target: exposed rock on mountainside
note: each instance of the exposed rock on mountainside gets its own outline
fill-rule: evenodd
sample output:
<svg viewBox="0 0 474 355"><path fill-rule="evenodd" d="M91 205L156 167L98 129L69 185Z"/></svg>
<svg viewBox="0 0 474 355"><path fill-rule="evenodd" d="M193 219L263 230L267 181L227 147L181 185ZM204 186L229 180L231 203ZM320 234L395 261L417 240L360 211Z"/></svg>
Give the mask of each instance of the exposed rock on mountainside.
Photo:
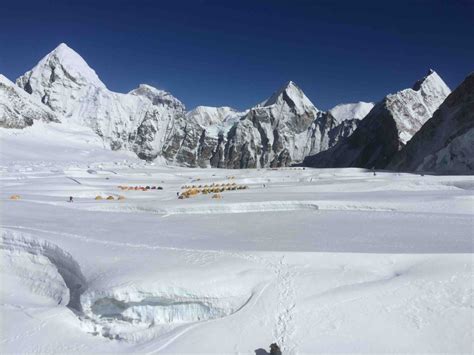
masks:
<svg viewBox="0 0 474 355"><path fill-rule="evenodd" d="M431 69L427 76L415 83L412 89L406 89L391 95L386 96L381 102L377 103L367 116L362 121L352 135L340 142L332 148L313 156L309 156L304 160L304 164L313 167L362 167L369 168L373 167L382 168L386 166L395 153L399 151L431 116L451 91L439 76Z"/></svg>
<svg viewBox="0 0 474 355"><path fill-rule="evenodd" d="M9 128L24 128L33 124L35 120L42 120L47 122L52 121L59 121L57 115L48 108L33 98L4 76L0 74L0 127Z"/></svg>
<svg viewBox="0 0 474 355"><path fill-rule="evenodd" d="M299 161L303 158L310 140L310 127L318 116L319 112L305 95L293 82L289 82L262 104L253 108L237 123L230 129L227 135L224 151L224 166L218 167L239 168L248 168L274 166L286 166L292 162Z"/></svg>
<svg viewBox="0 0 474 355"><path fill-rule="evenodd" d="M389 169L408 171L420 170L425 171L433 171L445 173L474 173L474 73L471 73L447 98L431 118L423 126L400 152L396 155L388 166Z"/></svg>

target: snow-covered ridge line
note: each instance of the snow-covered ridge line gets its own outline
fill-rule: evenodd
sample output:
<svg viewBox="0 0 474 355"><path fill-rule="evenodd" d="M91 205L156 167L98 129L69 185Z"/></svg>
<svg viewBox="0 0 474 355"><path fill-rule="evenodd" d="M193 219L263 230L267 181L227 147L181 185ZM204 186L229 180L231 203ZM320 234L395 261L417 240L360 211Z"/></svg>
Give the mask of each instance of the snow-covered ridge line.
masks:
<svg viewBox="0 0 474 355"><path fill-rule="evenodd" d="M139 158L149 161L157 159L177 165L207 167L249 168L275 166L285 166L302 161L306 155L324 150L336 143L339 139L352 133L356 126L357 113L351 112L351 118L339 113L337 119L328 117L326 113L319 111L294 82L288 82L261 104L243 112L238 112L228 107L199 107L186 113L184 105L169 93L144 84L126 94L111 92L80 55L63 43L42 59L35 67L16 80L17 84L58 115L63 123L73 123L89 127L113 150L121 149L135 152Z"/></svg>
<svg viewBox="0 0 474 355"><path fill-rule="evenodd" d="M111 92L79 54L62 42L57 48L42 58L36 66L17 79L16 84L31 95L18 95L9 87L0 84L0 126L10 128L24 128L33 124L34 120L61 121L66 126L75 124L87 127L97 134L110 149L133 152L142 160L189 167L250 168L280 167L301 164L316 167L346 167L385 168L393 157L433 115L451 91L436 72L431 70L411 87L386 96L378 104L363 102L338 105L326 112L320 111L293 81L289 81L260 104L242 112L226 107L199 106L188 112L182 102L168 92L143 84L127 93ZM449 146L440 157L446 157L448 152L458 155L466 153L464 147L471 136L467 135Z"/></svg>
<svg viewBox="0 0 474 355"><path fill-rule="evenodd" d="M348 202L340 201L339 203L314 200L316 201L272 201L232 203L218 202L196 206L191 205L183 207L158 207L144 203L119 205L108 205L104 204L97 206L87 208L87 210L94 211L100 211L128 213L132 213L139 212L156 214L164 216L188 214L193 215L220 214L236 214L251 213L274 212L297 211L308 210L306 211L329 210L362 211L377 211L381 212L394 211L394 208L380 205L359 204L352 202Z"/></svg>

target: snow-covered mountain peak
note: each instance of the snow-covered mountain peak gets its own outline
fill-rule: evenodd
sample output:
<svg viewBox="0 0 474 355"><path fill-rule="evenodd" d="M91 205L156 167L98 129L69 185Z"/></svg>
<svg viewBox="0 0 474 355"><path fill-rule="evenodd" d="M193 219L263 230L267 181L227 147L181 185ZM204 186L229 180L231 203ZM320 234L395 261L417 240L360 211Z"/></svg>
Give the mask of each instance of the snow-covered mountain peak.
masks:
<svg viewBox="0 0 474 355"><path fill-rule="evenodd" d="M289 81L278 90L268 99L264 103L258 106L268 107L269 106L275 105L279 106L285 104L299 113L303 112L312 111L318 111L314 105L304 93L293 81Z"/></svg>
<svg viewBox="0 0 474 355"><path fill-rule="evenodd" d="M62 42L55 49L40 60L34 68L18 79L17 83L30 93L34 90L30 86L25 84L28 80L32 86L36 82L42 82L47 81L52 82L63 79L71 81L78 85L85 86L91 85L100 88L105 88L105 86L100 80L96 73L79 54Z"/></svg>
<svg viewBox="0 0 474 355"><path fill-rule="evenodd" d="M184 112L185 108L183 103L167 91L159 89L147 84L140 84L139 87L129 92L129 94L137 96L145 97L152 101L153 105L164 105L173 107L174 109L178 109Z"/></svg>
<svg viewBox="0 0 474 355"><path fill-rule="evenodd" d="M413 85L412 89L416 91L426 92L430 91L431 92L435 92L442 95L447 96L451 91L443 80L433 69L429 69L429 70L426 76L419 80Z"/></svg>
<svg viewBox="0 0 474 355"><path fill-rule="evenodd" d="M398 129L400 141L405 145L416 132L433 114L450 93L450 89L435 71L430 70L426 76L416 82L412 87L387 96L383 102L390 112L395 120Z"/></svg>

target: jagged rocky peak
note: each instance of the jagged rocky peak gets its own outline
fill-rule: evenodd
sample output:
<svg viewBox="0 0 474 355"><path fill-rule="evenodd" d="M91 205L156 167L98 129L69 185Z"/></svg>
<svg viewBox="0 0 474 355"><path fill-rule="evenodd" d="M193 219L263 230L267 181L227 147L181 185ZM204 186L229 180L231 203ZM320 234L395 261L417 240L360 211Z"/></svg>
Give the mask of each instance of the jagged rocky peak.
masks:
<svg viewBox="0 0 474 355"><path fill-rule="evenodd" d="M293 81L289 81L278 90L271 95L266 101L259 105L261 107L267 107L275 105L277 106L286 105L291 109L295 111L295 113L299 114L310 111L318 111L311 101L307 97L304 93Z"/></svg>
<svg viewBox="0 0 474 355"><path fill-rule="evenodd" d="M62 42L51 52L41 59L35 67L26 73L17 80L17 84L31 94L41 83L60 81L67 81L72 82L78 85L92 85L101 88L106 88L94 71L79 54Z"/></svg>
<svg viewBox="0 0 474 355"><path fill-rule="evenodd" d="M447 98L434 114L413 137L403 149L394 156L388 167L390 169L409 171L419 170L426 171L435 171L441 173L467 173L472 174L474 168L474 73L471 73Z"/></svg>
<svg viewBox="0 0 474 355"><path fill-rule="evenodd" d="M393 117L397 126L399 139L402 144L406 144L411 138L432 115L451 92L449 88L441 78L434 70L430 69L427 75L415 83L412 88L402 90L394 94L387 95L382 104L389 110Z"/></svg>
<svg viewBox="0 0 474 355"><path fill-rule="evenodd" d="M183 103L167 91L156 88L147 84L140 84L139 87L129 92L129 94L137 96L145 97L152 101L153 105L162 105L171 107L177 110L184 111L185 107Z"/></svg>
<svg viewBox="0 0 474 355"><path fill-rule="evenodd" d="M412 89L418 92L422 96L425 103L428 108L434 112L451 92L450 88L447 85L439 75L432 69L430 69L425 77L419 80L413 85Z"/></svg>
<svg viewBox="0 0 474 355"><path fill-rule="evenodd" d="M425 91L433 93L445 93L449 94L450 90L449 88L442 79L433 69L429 69L429 70L425 77L415 82L416 83L412 86L412 90L419 91Z"/></svg>

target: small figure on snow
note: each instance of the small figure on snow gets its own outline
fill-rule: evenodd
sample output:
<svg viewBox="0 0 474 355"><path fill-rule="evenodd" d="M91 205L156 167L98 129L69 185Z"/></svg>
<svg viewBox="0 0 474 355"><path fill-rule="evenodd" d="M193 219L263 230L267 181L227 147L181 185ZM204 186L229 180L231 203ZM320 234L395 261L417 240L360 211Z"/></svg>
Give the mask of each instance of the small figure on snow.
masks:
<svg viewBox="0 0 474 355"><path fill-rule="evenodd" d="M73 202L73 197L71 196L70 195L68 203L69 202Z"/></svg>
<svg viewBox="0 0 474 355"><path fill-rule="evenodd" d="M270 354L273 355L282 355L282 353L279 347L276 343L272 343L270 346Z"/></svg>
<svg viewBox="0 0 474 355"><path fill-rule="evenodd" d="M373 175L373 176L377 176L376 175L375 167L372 167Z"/></svg>

